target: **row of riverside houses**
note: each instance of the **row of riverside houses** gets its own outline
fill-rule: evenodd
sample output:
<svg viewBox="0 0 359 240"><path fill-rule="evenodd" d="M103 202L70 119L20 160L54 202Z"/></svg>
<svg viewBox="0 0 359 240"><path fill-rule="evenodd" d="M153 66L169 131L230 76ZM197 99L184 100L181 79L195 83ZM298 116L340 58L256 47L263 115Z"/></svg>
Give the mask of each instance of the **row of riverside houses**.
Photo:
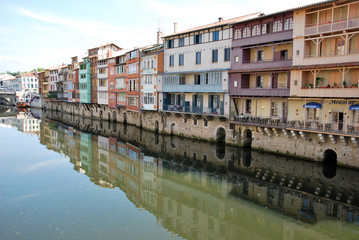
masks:
<svg viewBox="0 0 359 240"><path fill-rule="evenodd" d="M46 97L70 102L89 103L138 112L148 111L174 112L186 118L188 114L201 115L206 120L208 115L228 119L232 129L239 125L284 125L289 128L310 129L314 131L333 131L349 134L359 134L359 1L341 0L331 0L266 15L257 13L227 20L220 18L214 23L179 32L175 22L175 33L162 37L159 32L157 44L126 51L114 44L109 44L88 50L86 57L72 57L72 63L57 69L50 69L40 73L41 93Z"/></svg>

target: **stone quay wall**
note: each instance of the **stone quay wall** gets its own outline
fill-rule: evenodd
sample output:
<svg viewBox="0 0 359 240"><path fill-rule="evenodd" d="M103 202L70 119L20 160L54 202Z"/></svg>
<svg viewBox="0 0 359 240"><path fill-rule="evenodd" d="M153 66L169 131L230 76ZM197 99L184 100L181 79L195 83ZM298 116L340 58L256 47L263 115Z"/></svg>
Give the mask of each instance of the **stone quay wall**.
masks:
<svg viewBox="0 0 359 240"><path fill-rule="evenodd" d="M312 132L303 132L299 130L290 130L284 129L263 127L250 125L231 125L227 119L215 116L203 116L179 113L150 111L135 112L127 111L123 108L110 108L106 105L74 103L55 101L45 101L45 108L49 110L59 111L91 119L96 119L114 122L124 123L155 132L168 135L173 135L212 142L222 141L229 145L240 146L250 145L253 149L301 158L313 161L321 162L325 160L328 150L334 153L338 165L359 169L359 138L348 137L344 136L328 135Z"/></svg>

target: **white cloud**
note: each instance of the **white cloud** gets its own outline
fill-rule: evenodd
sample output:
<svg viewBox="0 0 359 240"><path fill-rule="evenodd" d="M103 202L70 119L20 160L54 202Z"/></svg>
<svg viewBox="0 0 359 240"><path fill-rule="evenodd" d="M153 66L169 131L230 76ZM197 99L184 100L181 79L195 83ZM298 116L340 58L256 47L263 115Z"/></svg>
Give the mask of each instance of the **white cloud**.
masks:
<svg viewBox="0 0 359 240"><path fill-rule="evenodd" d="M39 162L31 165L25 168L22 172L26 173L36 171L40 169L47 168L52 168L56 167L60 165L63 165L68 164L68 160L65 158L63 159L59 159L44 161Z"/></svg>

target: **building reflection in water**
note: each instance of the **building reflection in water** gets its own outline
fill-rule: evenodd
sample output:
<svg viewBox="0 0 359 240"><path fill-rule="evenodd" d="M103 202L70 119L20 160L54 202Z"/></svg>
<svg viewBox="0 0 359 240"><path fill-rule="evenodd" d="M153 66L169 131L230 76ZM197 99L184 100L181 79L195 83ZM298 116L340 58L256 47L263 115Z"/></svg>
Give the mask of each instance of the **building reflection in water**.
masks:
<svg viewBox="0 0 359 240"><path fill-rule="evenodd" d="M40 142L50 149L63 153L68 156L76 171L87 175L92 182L104 188L119 188L139 208L151 212L164 227L175 234L188 239L213 239L266 238L270 236L277 239L328 238L353 239L357 237L359 221L359 203L358 198L359 180L357 171L268 154L235 147L222 146L171 136L158 135L132 126L92 120L54 112L47 112L46 117L53 120L45 120L41 122Z"/></svg>

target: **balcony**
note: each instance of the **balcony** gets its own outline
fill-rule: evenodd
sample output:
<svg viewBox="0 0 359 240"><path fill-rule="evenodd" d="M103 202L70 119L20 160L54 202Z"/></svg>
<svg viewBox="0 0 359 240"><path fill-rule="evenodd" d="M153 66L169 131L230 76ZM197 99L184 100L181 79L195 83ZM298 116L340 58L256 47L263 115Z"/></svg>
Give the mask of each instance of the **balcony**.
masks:
<svg viewBox="0 0 359 240"><path fill-rule="evenodd" d="M194 114L212 115L219 116L224 116L224 108L218 108L198 107L184 106L178 105L164 105L163 107L163 111L176 112Z"/></svg>
<svg viewBox="0 0 359 240"><path fill-rule="evenodd" d="M162 90L164 92L179 92L188 93L195 92L199 93L214 92L224 92L222 86L222 84L211 85L207 84L187 84L183 85L177 84L172 85L168 84L164 84Z"/></svg>
<svg viewBox="0 0 359 240"><path fill-rule="evenodd" d="M331 33L331 32L347 30L357 28L359 27L359 18L354 18L356 19L352 19L342 20L334 22L330 22L319 24L307 25L304 32L305 36L310 35L320 34L327 33Z"/></svg>
<svg viewBox="0 0 359 240"><path fill-rule="evenodd" d="M241 66L240 70L244 70L261 69L271 69L291 67L292 65L292 59L290 58L286 59L280 60L275 60L269 59L261 61L243 61L243 63Z"/></svg>
<svg viewBox="0 0 359 240"><path fill-rule="evenodd" d="M341 135L357 137L359 136L359 124L353 124L337 123L317 121L287 121L283 119L276 117L269 117L265 116L261 117L249 116L244 116L230 115L230 123L250 126L254 126L266 128L274 128L283 130L287 130L302 131L316 133L326 134Z"/></svg>
<svg viewBox="0 0 359 240"><path fill-rule="evenodd" d="M290 95L290 89L286 87L278 88L265 87L261 88L257 88L241 87L243 88L239 88L234 92L232 88L231 91L230 95L252 96L262 96L281 97L286 97Z"/></svg>

